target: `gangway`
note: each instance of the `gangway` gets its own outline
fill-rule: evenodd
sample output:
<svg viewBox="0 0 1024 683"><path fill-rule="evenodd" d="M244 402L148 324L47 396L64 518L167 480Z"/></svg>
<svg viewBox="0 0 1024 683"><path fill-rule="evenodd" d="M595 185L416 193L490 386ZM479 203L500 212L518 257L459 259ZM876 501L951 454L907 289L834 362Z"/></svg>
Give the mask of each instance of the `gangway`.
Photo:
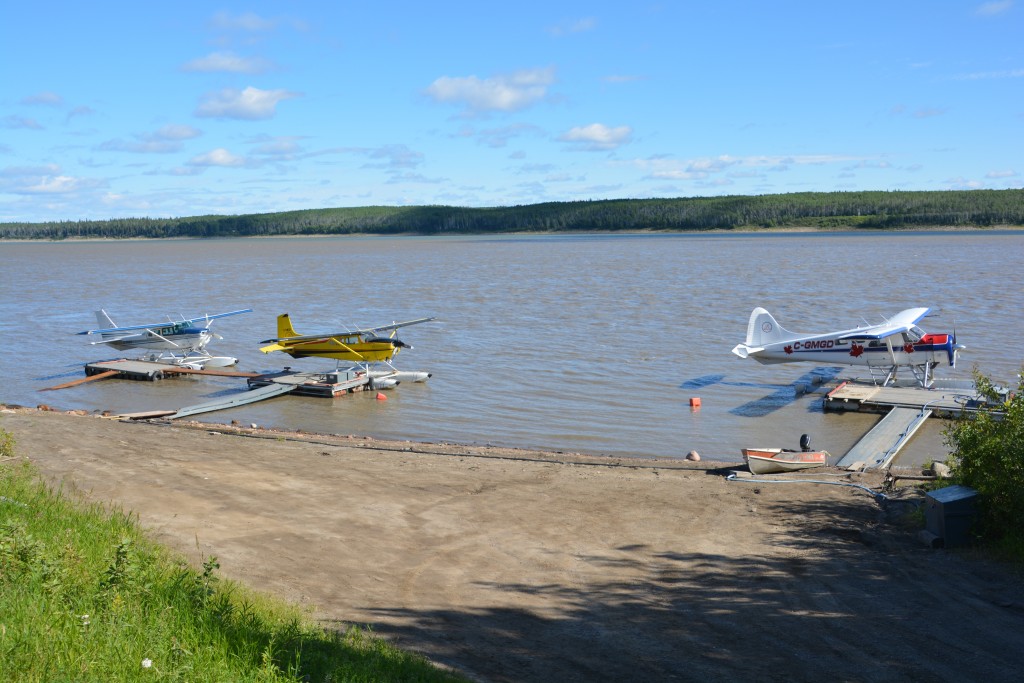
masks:
<svg viewBox="0 0 1024 683"><path fill-rule="evenodd" d="M288 393L296 389L295 385L279 383L273 383L212 401L183 408L168 417L168 419L176 419L204 413L228 409L260 401Z"/></svg>
<svg viewBox="0 0 1024 683"><path fill-rule="evenodd" d="M895 458L899 451L913 436L932 414L932 410L926 407L894 407L836 463L837 467L854 470L887 468Z"/></svg>

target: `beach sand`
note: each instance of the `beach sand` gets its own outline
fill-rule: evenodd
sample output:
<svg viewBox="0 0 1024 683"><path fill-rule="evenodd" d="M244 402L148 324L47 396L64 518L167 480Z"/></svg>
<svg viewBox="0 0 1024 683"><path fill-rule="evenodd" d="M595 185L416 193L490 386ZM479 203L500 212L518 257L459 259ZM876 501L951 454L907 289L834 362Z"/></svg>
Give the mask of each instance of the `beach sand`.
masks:
<svg viewBox="0 0 1024 683"><path fill-rule="evenodd" d="M640 460L244 429L220 425L134 423L21 408L0 412L0 427L14 434L17 452L66 493L134 512L153 537L198 563L216 555L224 576L306 606L327 626L370 625L376 634L480 681L1017 680L1024 641L1024 583L1019 575L971 550L934 550L918 542L905 514L922 495L905 489L884 505L863 489L842 486L729 482L724 463ZM843 476L830 469L820 477L880 490L881 475Z"/></svg>

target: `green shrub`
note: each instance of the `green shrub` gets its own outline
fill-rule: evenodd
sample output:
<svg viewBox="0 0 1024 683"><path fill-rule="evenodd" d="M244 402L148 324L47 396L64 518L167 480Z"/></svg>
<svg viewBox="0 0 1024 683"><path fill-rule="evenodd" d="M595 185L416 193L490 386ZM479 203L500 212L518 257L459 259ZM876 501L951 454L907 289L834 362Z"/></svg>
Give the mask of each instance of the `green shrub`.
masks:
<svg viewBox="0 0 1024 683"><path fill-rule="evenodd" d="M950 449L949 461L955 482L975 489L978 493L980 513L978 531L982 539L1000 544L1018 555L1017 559L1024 560L1017 550L1024 548L1024 378L1020 379L1016 391L1004 396L999 393L991 379L975 371L976 386L986 401L975 413L965 413L944 431L945 440Z"/></svg>

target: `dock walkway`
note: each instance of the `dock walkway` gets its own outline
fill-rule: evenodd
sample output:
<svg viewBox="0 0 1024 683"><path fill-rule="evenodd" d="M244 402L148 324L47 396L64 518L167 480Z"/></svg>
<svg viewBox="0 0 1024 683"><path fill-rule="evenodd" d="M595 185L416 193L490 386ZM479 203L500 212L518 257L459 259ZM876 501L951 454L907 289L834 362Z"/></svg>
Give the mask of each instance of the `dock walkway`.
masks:
<svg viewBox="0 0 1024 683"><path fill-rule="evenodd" d="M168 417L170 419L177 419L204 413L228 409L260 401L291 392L296 388L294 384L274 383L211 401L183 408Z"/></svg>
<svg viewBox="0 0 1024 683"><path fill-rule="evenodd" d="M888 467L902 448L925 422L932 413L932 410L904 407L897 407L892 409L865 435L836 463L837 467L854 470L884 468Z"/></svg>
<svg viewBox="0 0 1024 683"><path fill-rule="evenodd" d="M972 388L961 386L927 389L919 387L884 387L854 382L843 382L824 397L823 406L824 411L850 411L880 413L885 416L836 463L838 467L853 470L890 468L899 452L930 417L953 418L973 409L971 405L978 400L977 392Z"/></svg>

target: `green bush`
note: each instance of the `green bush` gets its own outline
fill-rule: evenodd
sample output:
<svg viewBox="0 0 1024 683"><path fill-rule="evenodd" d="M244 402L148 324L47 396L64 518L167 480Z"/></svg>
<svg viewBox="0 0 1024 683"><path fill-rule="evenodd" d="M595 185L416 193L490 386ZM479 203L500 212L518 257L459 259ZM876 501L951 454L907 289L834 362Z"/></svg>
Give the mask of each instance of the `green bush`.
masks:
<svg viewBox="0 0 1024 683"><path fill-rule="evenodd" d="M986 401L976 412L965 413L944 431L945 441L950 448L949 462L955 481L978 491L980 512L978 531L983 540L1002 544L1017 555L1017 559L1024 560L1024 521L1024 376L1019 381L1016 391L1005 395L999 393L991 379L975 371L976 386Z"/></svg>

